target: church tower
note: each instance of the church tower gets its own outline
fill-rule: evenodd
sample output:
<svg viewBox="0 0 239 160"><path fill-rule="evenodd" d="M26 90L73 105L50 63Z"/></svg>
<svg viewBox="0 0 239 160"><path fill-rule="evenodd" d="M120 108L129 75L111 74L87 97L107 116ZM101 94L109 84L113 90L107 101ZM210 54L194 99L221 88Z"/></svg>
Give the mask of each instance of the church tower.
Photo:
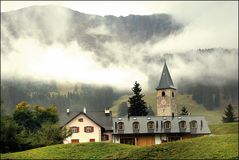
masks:
<svg viewBox="0 0 239 160"><path fill-rule="evenodd" d="M169 116L176 115L177 113L177 109L175 101L176 92L176 88L175 88L169 72L166 62L165 62L162 73L159 83L158 87L156 88L157 92L157 116Z"/></svg>

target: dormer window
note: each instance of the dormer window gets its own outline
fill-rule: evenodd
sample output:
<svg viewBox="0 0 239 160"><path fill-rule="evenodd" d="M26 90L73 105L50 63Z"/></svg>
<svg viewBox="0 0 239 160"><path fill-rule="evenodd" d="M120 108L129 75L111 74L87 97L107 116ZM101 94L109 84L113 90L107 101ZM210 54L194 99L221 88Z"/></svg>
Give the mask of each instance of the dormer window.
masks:
<svg viewBox="0 0 239 160"><path fill-rule="evenodd" d="M124 128L124 123L123 122L119 122L118 125L118 130L123 130Z"/></svg>
<svg viewBox="0 0 239 160"><path fill-rule="evenodd" d="M134 122L133 125L133 129L135 130L139 130L139 122Z"/></svg>
<svg viewBox="0 0 239 160"><path fill-rule="evenodd" d="M165 123L164 121L164 129L170 129L171 127L171 122L170 121L166 121Z"/></svg>
<svg viewBox="0 0 239 160"><path fill-rule="evenodd" d="M186 129L186 121L180 121L179 124L180 129Z"/></svg>
<svg viewBox="0 0 239 160"><path fill-rule="evenodd" d="M162 95L163 98L165 96L165 92L163 90Z"/></svg>
<svg viewBox="0 0 239 160"><path fill-rule="evenodd" d="M190 128L192 129L196 129L197 127L197 121L194 120L190 122Z"/></svg>
<svg viewBox="0 0 239 160"><path fill-rule="evenodd" d="M147 123L147 128L150 129L154 129L154 123L155 122L151 121Z"/></svg>

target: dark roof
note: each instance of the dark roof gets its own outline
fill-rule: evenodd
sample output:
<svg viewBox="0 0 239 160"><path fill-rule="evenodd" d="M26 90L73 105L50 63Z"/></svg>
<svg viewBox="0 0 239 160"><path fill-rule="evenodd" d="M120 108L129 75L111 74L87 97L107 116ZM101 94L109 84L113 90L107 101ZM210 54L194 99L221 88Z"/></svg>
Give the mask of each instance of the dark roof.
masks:
<svg viewBox="0 0 239 160"><path fill-rule="evenodd" d="M156 90L163 89L167 89L171 88L172 89L176 89L174 86L172 79L169 72L168 68L166 64L166 62L165 62L161 76L161 79L160 79L158 87L157 86Z"/></svg>
<svg viewBox="0 0 239 160"><path fill-rule="evenodd" d="M202 134L209 134L211 133L206 120L203 116L183 116L179 115L181 116L174 116L176 117L168 116L131 116L130 118L126 117L113 117L113 134L134 134L133 127L132 128L134 122L139 122L140 127L139 128L139 132L137 133L143 133L141 134L149 133L147 126L147 123L150 121L154 122L155 126L155 127L152 133L181 133ZM116 129L115 123L123 122L124 124L124 131L119 133ZM167 121L171 121L171 129L166 131L163 127L163 123ZM179 125L180 120L181 121L185 121L187 126L185 130L184 131L180 130ZM191 122L196 120L197 124L197 129L193 130L190 129L190 122Z"/></svg>
<svg viewBox="0 0 239 160"><path fill-rule="evenodd" d="M83 114L85 115L95 123L106 130L112 130L112 116L111 111L109 115L106 115L104 111L99 111L97 112L85 112L87 113L81 112L70 112L70 113L68 116L67 113L64 114L60 116L60 123L63 127L65 125L78 116L78 115Z"/></svg>

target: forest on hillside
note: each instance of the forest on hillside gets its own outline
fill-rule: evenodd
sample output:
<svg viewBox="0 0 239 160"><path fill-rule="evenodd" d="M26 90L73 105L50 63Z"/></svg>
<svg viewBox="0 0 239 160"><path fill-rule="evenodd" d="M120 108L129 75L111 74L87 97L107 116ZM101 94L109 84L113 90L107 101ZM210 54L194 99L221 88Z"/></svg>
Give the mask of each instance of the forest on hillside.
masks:
<svg viewBox="0 0 239 160"><path fill-rule="evenodd" d="M83 84L76 84L69 90L63 92L64 88L60 89L59 84L54 82L48 83L44 82L18 81L6 81L2 80L1 85L1 100L3 101L3 105L6 111L12 111L18 103L22 101L26 101L31 104L35 104L39 105L48 106L53 104L57 106L59 112L65 112L67 107L76 110L81 111L83 107L87 107L87 111L102 111L105 107L109 107L112 105L113 101L117 99L125 93L123 92L115 91L112 87L108 86L94 86Z"/></svg>
<svg viewBox="0 0 239 160"><path fill-rule="evenodd" d="M24 81L10 80L1 80L1 100L3 101L3 105L6 111L12 111L18 103L22 101L26 101L31 104L35 104L39 105L48 106L53 104L57 106L59 112L65 112L68 107L76 111L81 111L85 106L88 111L101 111L108 107L112 106L113 102L122 96L127 94L132 90L124 91L120 91L116 90L112 87L108 86L98 86L82 84L75 84L70 88L63 87L53 81L49 83L43 82ZM202 104L208 109L211 110L220 107L225 107L230 103L236 106L238 103L238 84L235 82L231 82L224 85L218 86L214 85L190 84L184 84L179 85L177 90L179 94L188 94L192 95L192 99L196 101L197 103ZM128 104L122 104L122 106L126 106Z"/></svg>

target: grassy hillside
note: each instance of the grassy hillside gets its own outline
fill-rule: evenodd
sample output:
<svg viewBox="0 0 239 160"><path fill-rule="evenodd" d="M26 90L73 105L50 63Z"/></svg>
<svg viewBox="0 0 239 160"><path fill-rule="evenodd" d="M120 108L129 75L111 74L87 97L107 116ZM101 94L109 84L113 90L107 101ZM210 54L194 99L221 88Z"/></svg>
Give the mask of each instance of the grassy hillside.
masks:
<svg viewBox="0 0 239 160"><path fill-rule="evenodd" d="M210 129L212 134L220 135L225 134L237 134L238 132L238 123L234 122L236 123L226 123L222 124L210 125L209 126Z"/></svg>
<svg viewBox="0 0 239 160"><path fill-rule="evenodd" d="M208 110L202 105L197 103L193 100L192 99L191 95L185 95L177 94L176 98L176 102L178 110L179 113L181 109L184 105L191 113L191 115L200 115L205 116L209 124L221 124L222 122L223 109L220 108L212 111ZM152 106L154 113L156 113L156 93L148 92L145 95L144 100L146 101L148 105ZM129 96L127 95L121 97L113 103L113 105L111 109L113 114L113 116L117 116L118 109L120 104L123 102L127 102Z"/></svg>
<svg viewBox="0 0 239 160"><path fill-rule="evenodd" d="M234 159L238 158L238 123L226 123L228 124L214 125L210 125L210 128L213 134L209 136L204 136L196 138L188 139L182 141L178 141L166 143L158 145L143 147L129 145L108 143L93 143L73 144L69 144L65 145L63 144L50 146L19 152L13 153L1 154L1 159L146 159L150 158L155 159L166 159L170 158L177 159L225 159L233 158Z"/></svg>
<svg viewBox="0 0 239 160"><path fill-rule="evenodd" d="M59 145L55 145L21 152L4 154L1 155L1 159L20 159L18 158L27 159L145 159L149 158L156 159L163 159L168 158L183 159L190 158L200 159L204 158L207 159L216 158L220 159L231 158L236 158L238 155L238 136L235 134L226 134L228 135L205 136L202 137L167 143L146 147L140 147L128 145L121 144L103 143L92 143Z"/></svg>

